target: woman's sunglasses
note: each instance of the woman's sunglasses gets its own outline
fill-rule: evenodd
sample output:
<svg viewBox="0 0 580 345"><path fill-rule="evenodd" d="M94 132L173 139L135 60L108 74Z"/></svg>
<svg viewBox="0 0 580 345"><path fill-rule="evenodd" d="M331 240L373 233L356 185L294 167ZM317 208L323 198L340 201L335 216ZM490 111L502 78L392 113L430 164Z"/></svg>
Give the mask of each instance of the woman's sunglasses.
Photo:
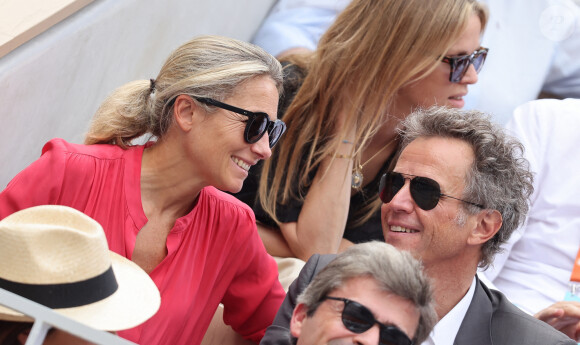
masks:
<svg viewBox="0 0 580 345"><path fill-rule="evenodd" d="M270 148L274 147L286 129L286 126L284 122L280 120L271 121L267 113L261 112L253 112L230 105L221 102L210 98L195 97L196 100L200 102L234 112L248 117L244 133L244 138L247 143L251 144L260 140L266 132L268 132Z"/></svg>
<svg viewBox="0 0 580 345"><path fill-rule="evenodd" d="M377 321L371 311L366 307L354 301L344 298L325 296L323 300L327 299L340 301L344 302L344 308L341 317L345 328L354 333L360 334L368 330L376 324L378 324L380 329L379 345L412 345L413 343L406 334L397 327L393 325L386 325Z"/></svg>
<svg viewBox="0 0 580 345"><path fill-rule="evenodd" d="M449 81L454 83L458 83L465 75L470 65L473 64L474 67L477 73L479 73L484 63L489 49L481 47L472 53L472 54L453 57L443 57L442 62L448 63L451 67Z"/></svg>
<svg viewBox="0 0 580 345"><path fill-rule="evenodd" d="M427 211L433 209L438 204L440 197L446 197L458 200L477 207L484 208L482 205L467 201L441 193L440 184L431 178L403 174L410 177L405 177L402 173L394 172L388 172L381 177L379 188L379 195L383 203L389 203L393 198L403 187L406 179L410 180L410 192L411 196L417 205L422 209Z"/></svg>

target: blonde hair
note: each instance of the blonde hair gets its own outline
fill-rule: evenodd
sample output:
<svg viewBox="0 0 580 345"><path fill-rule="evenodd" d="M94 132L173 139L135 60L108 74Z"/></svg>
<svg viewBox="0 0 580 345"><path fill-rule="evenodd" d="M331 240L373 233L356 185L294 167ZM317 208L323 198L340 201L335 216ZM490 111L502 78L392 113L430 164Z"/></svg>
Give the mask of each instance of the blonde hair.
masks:
<svg viewBox="0 0 580 345"><path fill-rule="evenodd" d="M146 134L150 134L161 140L173 121L173 101L179 94L187 94L193 97L204 97L223 100L232 95L240 84L252 78L265 75L270 76L276 85L278 91L282 92L282 73L280 63L273 57L262 49L252 44L229 38L217 36L202 36L191 40L178 48L169 56L155 80L140 80L128 83L115 90L101 105L94 116L85 140L85 144L114 144L124 148L131 145L132 140Z"/></svg>
<svg viewBox="0 0 580 345"><path fill-rule="evenodd" d="M406 84L418 80L432 72L445 54L463 32L472 14L477 14L484 28L487 21L487 10L475 0L353 0L321 38L317 50L308 57L300 57L294 60L303 63L308 73L283 118L288 127L285 137L276 148L277 163L274 168L271 161L265 161L260 181L259 194L262 207L279 224L276 214L276 203L285 204L292 198L303 199L302 190L310 184L313 172L325 157L336 153L349 128L356 127L354 154L359 155L369 139L375 134L380 125L389 119L388 111L398 90ZM341 129L337 129L337 115L343 110L349 115ZM368 219L379 205L375 203L365 218ZM300 195L295 195L292 187L297 182Z"/></svg>

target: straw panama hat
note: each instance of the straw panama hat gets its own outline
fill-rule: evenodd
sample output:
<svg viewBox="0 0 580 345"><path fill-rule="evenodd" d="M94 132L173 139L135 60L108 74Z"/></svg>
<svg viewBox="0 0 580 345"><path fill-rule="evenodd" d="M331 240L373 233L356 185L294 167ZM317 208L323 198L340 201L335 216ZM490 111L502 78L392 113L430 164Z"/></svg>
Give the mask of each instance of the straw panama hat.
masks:
<svg viewBox="0 0 580 345"><path fill-rule="evenodd" d="M54 309L64 315L98 330L114 331L132 328L142 323L155 314L160 305L160 294L153 281L141 268L131 261L108 250L107 242L102 228L99 223L81 212L66 206L46 205L24 209L9 216L0 221L0 287ZM35 320L20 313L0 305L0 320L21 321L29 322Z"/></svg>

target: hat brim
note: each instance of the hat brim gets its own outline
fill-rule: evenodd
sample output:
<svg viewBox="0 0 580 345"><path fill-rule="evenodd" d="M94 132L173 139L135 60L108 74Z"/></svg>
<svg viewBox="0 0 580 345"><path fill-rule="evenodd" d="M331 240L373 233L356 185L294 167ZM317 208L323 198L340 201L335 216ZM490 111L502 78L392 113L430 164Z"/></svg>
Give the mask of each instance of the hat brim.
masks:
<svg viewBox="0 0 580 345"><path fill-rule="evenodd" d="M110 331L117 331L132 328L144 322L156 313L160 306L161 301L158 289L146 272L130 260L110 251L112 266L118 285L117 291L110 296L100 301L86 305L72 308L56 309L53 310L74 320L96 329ZM24 322L34 322L33 318L0 305L0 320Z"/></svg>

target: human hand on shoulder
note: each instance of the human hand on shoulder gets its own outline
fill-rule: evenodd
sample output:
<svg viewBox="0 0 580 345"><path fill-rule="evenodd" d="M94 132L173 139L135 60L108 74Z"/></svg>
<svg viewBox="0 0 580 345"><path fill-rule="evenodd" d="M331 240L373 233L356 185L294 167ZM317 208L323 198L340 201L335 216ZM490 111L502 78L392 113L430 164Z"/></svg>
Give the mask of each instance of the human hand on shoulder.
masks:
<svg viewBox="0 0 580 345"><path fill-rule="evenodd" d="M572 301L560 301L540 311L534 315L536 318L547 323L576 341L580 341L580 302Z"/></svg>

